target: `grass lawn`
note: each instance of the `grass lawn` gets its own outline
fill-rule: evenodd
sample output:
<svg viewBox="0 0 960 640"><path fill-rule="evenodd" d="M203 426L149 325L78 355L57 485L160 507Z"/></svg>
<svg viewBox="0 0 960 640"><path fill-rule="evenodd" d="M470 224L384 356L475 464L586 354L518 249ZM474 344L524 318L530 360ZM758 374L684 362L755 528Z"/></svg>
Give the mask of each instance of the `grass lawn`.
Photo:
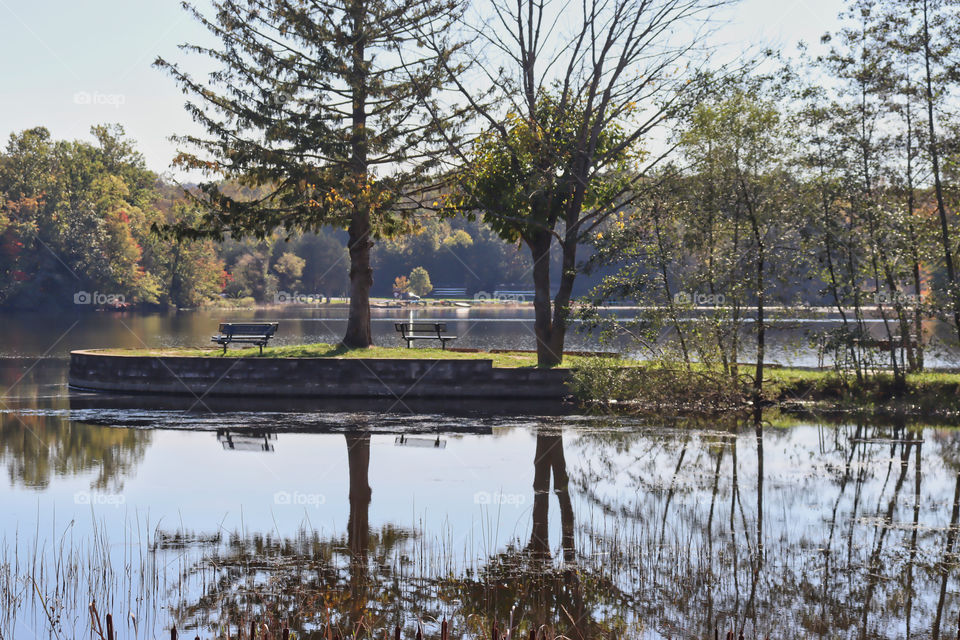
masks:
<svg viewBox="0 0 960 640"><path fill-rule="evenodd" d="M444 350L436 348L372 347L365 349L347 349L342 346L323 343L316 344L265 347L261 356L257 347L243 348L230 348L224 356L222 348L190 349L107 349L100 352L114 355L168 357L230 357L271 358L340 358L425 359L492 360L494 367L507 367L512 368L535 367L537 363L537 355L531 352L497 352ZM565 355L563 367L577 366L586 356Z"/></svg>

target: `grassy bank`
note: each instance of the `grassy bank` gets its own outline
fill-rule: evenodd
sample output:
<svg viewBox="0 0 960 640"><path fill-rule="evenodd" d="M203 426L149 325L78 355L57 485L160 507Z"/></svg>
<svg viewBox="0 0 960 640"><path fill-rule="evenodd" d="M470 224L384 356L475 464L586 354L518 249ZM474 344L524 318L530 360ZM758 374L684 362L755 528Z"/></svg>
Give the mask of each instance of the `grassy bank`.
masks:
<svg viewBox="0 0 960 640"><path fill-rule="evenodd" d="M696 365L688 367L680 363L636 363L631 367L617 366L596 359L574 366L573 390L578 399L585 404L637 411L687 410L712 412L745 409L753 404L753 365L741 365L739 377L735 380L720 369ZM768 366L765 375L762 400L766 404L782 407L874 413L902 413L933 416L960 415L960 372L928 372L907 374L904 386L898 387L890 373L874 373L859 381L852 372Z"/></svg>
<svg viewBox="0 0 960 640"><path fill-rule="evenodd" d="M697 365L690 367L677 363L639 362L579 353L565 354L563 366L573 371L572 393L585 405L615 406L619 409L718 411L744 409L752 402L752 365L742 364L737 382L718 369ZM766 369L763 397L765 403L787 407L803 406L842 411L897 412L935 416L960 415L960 373L948 372L907 373L904 387L898 387L890 373L874 373L859 381L849 372L771 366ZM220 348L186 349L108 349L103 352L115 355L168 357L332 358L491 360L495 368L530 368L538 366L536 354L530 351L485 351L466 349L415 348L374 346L366 349L347 349L340 345L316 343L312 344L266 347L261 355L256 347L231 349L224 355Z"/></svg>
<svg viewBox="0 0 960 640"><path fill-rule="evenodd" d="M821 371L786 368L775 368L768 371L769 381L767 396L770 400L779 403L811 402L846 410L895 410L930 415L944 415L960 412L960 373L946 372L924 372L906 374L905 386L899 388L891 374L879 373L871 375L860 381L851 373L842 374L833 370Z"/></svg>

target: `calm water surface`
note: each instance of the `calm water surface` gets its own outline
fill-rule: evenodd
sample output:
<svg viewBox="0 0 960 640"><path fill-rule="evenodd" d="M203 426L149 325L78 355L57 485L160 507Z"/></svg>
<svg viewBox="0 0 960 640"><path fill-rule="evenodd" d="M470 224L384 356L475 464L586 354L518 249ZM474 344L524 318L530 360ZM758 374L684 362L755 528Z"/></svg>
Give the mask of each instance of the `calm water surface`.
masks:
<svg viewBox="0 0 960 640"><path fill-rule="evenodd" d="M0 357L34 358L38 356L67 357L70 350L79 348L208 347L219 322L255 320L280 322L280 331L271 343L281 345L339 341L346 327L347 309L342 306L324 306L313 308L291 307L255 310L204 310L165 314L120 313L107 312L50 314L0 314L0 325L4 330L4 339L0 344ZM533 309L526 306L509 308L472 308L372 309L372 326L375 342L381 345L403 346L394 328L394 322L411 319L447 321L449 331L459 336L455 346L488 349L534 349ZM787 365L816 366L818 358L812 337L838 325L837 320L804 318L772 318L767 334L767 361ZM924 329L929 336L938 336L937 347L928 351L925 357L929 367L960 367L960 351L942 346L944 337L952 340L952 333L946 325L930 322ZM615 349L628 352L635 348L627 343L601 344L595 335L575 329L568 332L567 348L571 350ZM885 335L881 320L867 320L865 324L874 337L881 338ZM623 309L608 311L623 318L634 318L636 311ZM752 336L744 334L744 358L749 360Z"/></svg>
<svg viewBox="0 0 960 640"><path fill-rule="evenodd" d="M838 423L765 416L764 421L583 417L498 406L437 404L413 407L360 403L315 407L236 401L176 401L70 393L63 354L78 347L201 344L217 319L199 313L172 317L96 316L16 319L0 367L0 463L8 475L0 491L0 638L88 638L90 599L122 621L120 637L169 637L169 625L210 638L220 622L252 616L288 619L303 637L315 637L331 615L339 625L424 623L428 637L438 637L436 619L448 617L459 636L477 637L493 617L554 626L571 638L711 638L714 625L772 638L905 638L955 637L960 599L957 571L955 498L960 490L960 431L939 425ZM524 323L494 316L470 329L471 344L516 346ZM341 328L326 318L283 319L287 340L330 340ZM376 330L385 342L393 327L378 321Z"/></svg>

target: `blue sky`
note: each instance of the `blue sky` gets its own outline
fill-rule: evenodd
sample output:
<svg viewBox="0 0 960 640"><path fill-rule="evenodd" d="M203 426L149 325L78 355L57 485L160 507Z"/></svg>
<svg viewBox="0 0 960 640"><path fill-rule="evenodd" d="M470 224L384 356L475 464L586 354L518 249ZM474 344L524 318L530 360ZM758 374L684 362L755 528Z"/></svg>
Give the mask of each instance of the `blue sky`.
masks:
<svg viewBox="0 0 960 640"><path fill-rule="evenodd" d="M168 138L173 133L198 132L183 106L184 96L169 77L150 65L157 56L184 61L176 46L183 42L205 42L208 35L181 7L179 0L0 0L0 59L3 63L0 85L0 133L4 146L10 133L34 126L46 126L56 138L88 139L91 124L119 122L137 143L151 169L165 173L176 150ZM816 43L823 32L834 29L844 0L743 0L737 7L724 12L728 21L714 36L718 43L732 49L770 45L792 52L798 40ZM191 67L199 70L200 60Z"/></svg>

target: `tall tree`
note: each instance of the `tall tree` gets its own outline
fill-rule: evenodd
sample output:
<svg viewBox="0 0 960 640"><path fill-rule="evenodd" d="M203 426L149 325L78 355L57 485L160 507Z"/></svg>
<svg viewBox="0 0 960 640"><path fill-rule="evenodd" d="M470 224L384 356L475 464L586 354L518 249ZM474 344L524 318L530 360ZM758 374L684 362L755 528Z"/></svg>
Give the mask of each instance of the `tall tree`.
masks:
<svg viewBox="0 0 960 640"><path fill-rule="evenodd" d="M890 138L881 134L892 111L890 97L896 72L891 56L884 54L885 23L875 0L854 0L846 13L847 25L840 30L829 54L821 59L822 67L840 80L838 101L833 105L834 125L838 133L838 142L845 151L843 174L844 197L850 204L850 216L862 233L862 241L856 251L847 255L852 263L862 262L862 274L855 267L850 270L857 277L853 284L856 314L860 314L860 280L873 282L873 303L882 321L887 336L890 365L896 379L902 383L904 368L898 357L901 350L886 308L891 302L899 320L899 330L903 338L908 336L898 262L898 251L892 237L891 213L884 198L890 152Z"/></svg>
<svg viewBox="0 0 960 640"><path fill-rule="evenodd" d="M907 11L893 11L896 2L852 0L843 14L845 25L836 34L823 37L832 49L812 67L838 79L831 102L828 91L807 87L803 121L815 154L808 154L800 163L815 171L809 175L811 185L821 193L816 237L824 239L819 252L824 259L830 289L837 304L851 305L856 325L849 324L843 311L844 329L835 333L837 346L845 342L859 377L869 356L862 346L874 343L864 323L864 289L872 283L873 305L866 308L877 312L886 332L889 366L900 383L905 371L923 367L921 263L928 263L928 225L916 198L921 179L919 145L924 138L916 120L922 83L916 75L917 64L902 53L909 47L902 34L909 33L916 19ZM944 260L950 281L949 250ZM890 307L895 317L889 318Z"/></svg>
<svg viewBox="0 0 960 640"><path fill-rule="evenodd" d="M945 114L949 112L960 82L960 65L956 60L955 49L960 21L960 0L881 0L880 4L884 12L883 21L893 27L886 33L884 46L902 59L908 84L918 88L923 103L926 156L932 178L934 202L939 224L939 240L941 256L947 280L947 306L955 324L955 329L960 336L960 287L957 270L955 217L950 210L946 195L943 132L946 128Z"/></svg>
<svg viewBox="0 0 960 640"><path fill-rule="evenodd" d="M800 272L798 263L799 231L808 212L797 194L797 185L791 174L788 159L792 152L792 138L788 133L788 123L776 106L779 92L762 79L734 84L711 100L698 105L682 138L682 149L694 168L707 170L717 189L731 195L719 207L705 190L700 191L707 213L694 213L693 220L717 218L709 232L728 236L726 246L733 259L727 281L747 283L742 292L734 285L727 288L730 306L735 310L744 302L755 305L753 328L756 348L753 381L753 400L759 407L765 373L767 316L770 299L779 292L781 304L788 305L791 292L784 282L795 279ZM716 240L708 239L706 250L717 251ZM741 292L748 295L738 304ZM702 205L694 200L694 210Z"/></svg>
<svg viewBox="0 0 960 640"><path fill-rule="evenodd" d="M226 233L262 238L278 227L289 232L314 231L325 225L345 226L349 233L350 281L350 313L343 344L359 349L371 345L369 293L373 282L370 254L374 238L398 232L411 220L427 177L436 165L433 143L443 130L448 140L455 111L443 110L436 104L436 93L456 65L451 59L457 48L446 36L463 11L459 0L216 0L209 15L187 4L187 8L219 41L218 48L185 44L182 49L211 59L220 68L205 81L196 79L178 65L159 58L155 64L169 72L191 98L185 107L206 130L206 136L182 136L178 140L192 150L178 155L180 166L206 171L213 179L200 187L207 212L199 225L173 227L178 235L222 237ZM224 193L218 183L225 178L266 189L263 196L247 199ZM426 38L436 45L428 51L420 45Z"/></svg>
<svg viewBox="0 0 960 640"><path fill-rule="evenodd" d="M924 92L927 110L927 127L930 162L933 174L937 208L941 229L941 237L944 260L948 276L955 328L960 336L960 289L958 285L950 228L944 194L941 169L941 157L937 129L937 112L945 93L941 89L934 93L934 82L946 80L956 81L957 69L951 60L956 32L957 10L960 4L952 0L922 0L922 24L919 34L920 45L918 49L922 52ZM935 69L942 71L938 77L934 77ZM912 3L915 12L917 3Z"/></svg>
<svg viewBox="0 0 960 640"><path fill-rule="evenodd" d="M701 28L713 10L728 0L653 0L648 2L587 0L576 4L545 0L490 1L491 24L477 29L481 45L498 54L494 61L477 52L473 71L476 82L455 81L484 129L470 150L451 144L459 162L462 209L478 212L504 238L525 243L533 260L535 331L539 365L550 366L561 363L573 286L578 271L577 248L611 215L625 208L641 191L636 187L667 153L643 153L640 146L692 95L697 84L689 82L702 43ZM552 302L549 261L557 246L562 270ZM478 91L477 86L493 87L489 92ZM611 181L612 174L624 179Z"/></svg>

